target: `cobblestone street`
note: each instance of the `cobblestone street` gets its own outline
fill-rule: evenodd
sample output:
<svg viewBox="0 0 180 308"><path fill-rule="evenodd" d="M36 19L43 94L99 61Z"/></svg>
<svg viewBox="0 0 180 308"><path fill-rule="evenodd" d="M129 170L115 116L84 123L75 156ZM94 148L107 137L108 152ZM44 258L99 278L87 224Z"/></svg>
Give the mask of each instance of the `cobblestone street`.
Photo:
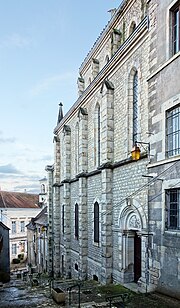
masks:
<svg viewBox="0 0 180 308"><path fill-rule="evenodd" d="M67 292L68 286L73 285L75 281L55 281L55 285L61 288L66 291L66 301L65 305L58 304L52 299L50 286L47 278L40 278L38 286L31 286L30 280L28 279L24 281L23 278L19 279L18 280L16 276L12 276L10 283L4 284L3 287L0 287L0 307L3 308L41 308L45 307L54 308L61 307L74 308L78 307L85 308L99 308L97 307L106 308L111 306L106 300L106 296L114 294L115 290L117 293L117 286L101 286L91 281L87 281L82 283L80 295L80 307L79 304L79 297L78 288L73 289L71 296L71 302L69 305L69 293ZM135 308L176 308L180 307L180 301L158 294L140 294L132 292L122 287L123 292L129 292L130 298L126 303L124 307ZM112 304L112 308L123 307L117 304L116 304Z"/></svg>

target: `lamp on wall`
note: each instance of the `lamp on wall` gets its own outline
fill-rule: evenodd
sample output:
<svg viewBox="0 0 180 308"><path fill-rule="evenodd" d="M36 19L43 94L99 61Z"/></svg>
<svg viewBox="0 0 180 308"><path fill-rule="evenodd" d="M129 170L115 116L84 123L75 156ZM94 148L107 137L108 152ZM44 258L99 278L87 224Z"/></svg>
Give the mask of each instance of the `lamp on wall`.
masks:
<svg viewBox="0 0 180 308"><path fill-rule="evenodd" d="M136 161L140 159L141 153L140 147L138 146L139 144L142 145L147 145L147 149L146 149L148 156L149 159L150 157L150 143L136 141L134 147L132 149L131 154L132 160L135 160Z"/></svg>

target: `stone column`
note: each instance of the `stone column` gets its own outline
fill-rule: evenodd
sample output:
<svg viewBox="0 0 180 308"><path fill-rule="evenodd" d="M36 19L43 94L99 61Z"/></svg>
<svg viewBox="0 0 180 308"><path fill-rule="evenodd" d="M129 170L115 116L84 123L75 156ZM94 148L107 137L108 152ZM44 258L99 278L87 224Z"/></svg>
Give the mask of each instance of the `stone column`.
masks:
<svg viewBox="0 0 180 308"><path fill-rule="evenodd" d="M106 284L107 283L111 283L112 281L112 170L110 169L106 169L102 170L102 195L101 216L101 254L102 258L101 279L102 283Z"/></svg>
<svg viewBox="0 0 180 308"><path fill-rule="evenodd" d="M68 125L64 125L63 131L64 137L64 158L63 156L64 164L64 178L62 182L63 184L63 195L64 215L64 235L63 233L64 241L64 272L66 277L70 279L71 271L71 256L70 251L71 231L71 213L70 192L70 185L69 181L71 176L71 131L69 126Z"/></svg>
<svg viewBox="0 0 180 308"><path fill-rule="evenodd" d="M86 279L87 273L87 261L88 237L87 204L87 178L86 178L84 173L87 172L88 162L88 158L87 154L88 148L88 117L86 109L82 108L80 108L78 113L79 119L79 170L80 174L79 181L79 251L80 279Z"/></svg>
<svg viewBox="0 0 180 308"><path fill-rule="evenodd" d="M102 99L101 118L101 125L102 129L101 130L101 163L104 164L111 162L113 162L114 144L114 87L111 81L105 80L102 85L101 91L102 95Z"/></svg>
<svg viewBox="0 0 180 308"><path fill-rule="evenodd" d="M84 280L85 279L87 278L87 263L88 243L88 222L87 217L88 219L87 206L87 178L83 177L79 178L79 254L80 274L80 279Z"/></svg>
<svg viewBox="0 0 180 308"><path fill-rule="evenodd" d="M77 82L78 86L78 93L80 97L84 91L85 86L84 79L81 77L79 77Z"/></svg>
<svg viewBox="0 0 180 308"><path fill-rule="evenodd" d="M79 121L79 173L87 172L88 162L88 157L87 153L88 149L88 115L86 109L82 108L80 108L78 113Z"/></svg>
<svg viewBox="0 0 180 308"><path fill-rule="evenodd" d="M117 29L113 29L113 31L111 35L111 55L113 56L114 54L117 50L121 44L121 40L122 36L121 32Z"/></svg>
<svg viewBox="0 0 180 308"><path fill-rule="evenodd" d="M93 79L95 79L99 72L99 60L95 59L92 59L92 73Z"/></svg>
<svg viewBox="0 0 180 308"><path fill-rule="evenodd" d="M54 166L54 181L53 188L54 186L53 201L53 234L54 242L53 257L54 261L53 265L54 269L54 273L55 277L59 277L60 273L60 235L59 237L60 231L60 191L59 187L60 181L60 141L59 136L55 136L54 139L54 145L55 143L54 152L55 161Z"/></svg>
<svg viewBox="0 0 180 308"><path fill-rule="evenodd" d="M47 203L48 223L48 261L47 270L49 274L52 274L53 270L53 247L54 243L53 238L53 174L54 166L46 166L46 170L48 174L48 185L47 190L48 194Z"/></svg>

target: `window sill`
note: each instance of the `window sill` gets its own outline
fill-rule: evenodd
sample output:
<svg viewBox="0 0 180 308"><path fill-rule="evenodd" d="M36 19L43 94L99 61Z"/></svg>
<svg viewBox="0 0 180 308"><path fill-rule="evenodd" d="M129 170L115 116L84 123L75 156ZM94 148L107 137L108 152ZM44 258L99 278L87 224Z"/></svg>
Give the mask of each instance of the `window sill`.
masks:
<svg viewBox="0 0 180 308"><path fill-rule="evenodd" d="M97 247L100 247L100 243L96 242L94 242L93 245Z"/></svg>
<svg viewBox="0 0 180 308"><path fill-rule="evenodd" d="M180 51L178 52L167 60L167 61L158 68L151 74L150 75L147 79L148 82L150 79L151 79L166 67L177 58L180 56Z"/></svg>
<svg viewBox="0 0 180 308"><path fill-rule="evenodd" d="M149 165L147 165L147 168L150 168L165 164L173 162L178 161L180 160L180 155L178 155L168 158L166 158L162 160L157 161L153 163L149 163Z"/></svg>
<svg viewBox="0 0 180 308"><path fill-rule="evenodd" d="M180 237L180 230L165 230L164 233L166 235L168 235Z"/></svg>

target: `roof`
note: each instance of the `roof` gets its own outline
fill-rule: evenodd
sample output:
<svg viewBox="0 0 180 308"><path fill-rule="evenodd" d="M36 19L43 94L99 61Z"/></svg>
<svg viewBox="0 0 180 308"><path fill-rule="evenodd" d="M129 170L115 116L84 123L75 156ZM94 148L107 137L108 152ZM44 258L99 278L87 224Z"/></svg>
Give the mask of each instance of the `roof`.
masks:
<svg viewBox="0 0 180 308"><path fill-rule="evenodd" d="M34 219L33 217L28 225L25 226L29 229L34 230L35 230L35 225L36 223L40 225L47 226L48 219L47 218L47 207L48 206L44 207L40 213L38 213L38 214Z"/></svg>
<svg viewBox="0 0 180 308"><path fill-rule="evenodd" d="M0 191L0 208L39 208L39 198L38 194L32 194L26 193L14 192Z"/></svg>
<svg viewBox="0 0 180 308"><path fill-rule="evenodd" d="M0 227L1 225L4 229L9 230L10 230L7 226L0 221Z"/></svg>

